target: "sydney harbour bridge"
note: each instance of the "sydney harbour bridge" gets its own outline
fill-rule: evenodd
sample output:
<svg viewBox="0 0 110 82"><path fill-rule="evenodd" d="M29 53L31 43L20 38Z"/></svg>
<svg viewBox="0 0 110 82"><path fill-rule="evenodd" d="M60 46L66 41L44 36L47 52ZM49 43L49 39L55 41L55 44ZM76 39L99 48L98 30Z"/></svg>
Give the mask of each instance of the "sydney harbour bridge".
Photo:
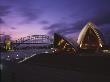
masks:
<svg viewBox="0 0 110 82"><path fill-rule="evenodd" d="M49 36L43 35L34 35L30 36L24 37L14 41L13 43L13 47L16 48L22 48L27 46L28 47L34 46L32 47L37 46L35 47L40 46L48 46L52 44L53 42L53 41Z"/></svg>
<svg viewBox="0 0 110 82"><path fill-rule="evenodd" d="M6 39L4 43L0 43L1 45L5 50L5 51L1 53L1 57L4 59L11 59L9 58L14 59L12 58L16 59L15 58L17 59L27 57L28 57L34 54L47 53L52 53L52 50L51 50L53 46L52 47L53 43L53 39L46 35L33 35L31 36L23 37L17 40L13 41L9 40L11 39Z"/></svg>

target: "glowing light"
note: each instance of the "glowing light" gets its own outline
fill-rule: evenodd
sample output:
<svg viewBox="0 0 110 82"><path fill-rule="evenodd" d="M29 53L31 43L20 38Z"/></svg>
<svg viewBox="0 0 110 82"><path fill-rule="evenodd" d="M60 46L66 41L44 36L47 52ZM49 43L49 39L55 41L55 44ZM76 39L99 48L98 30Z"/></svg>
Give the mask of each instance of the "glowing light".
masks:
<svg viewBox="0 0 110 82"><path fill-rule="evenodd" d="M103 50L104 53L110 53L110 50Z"/></svg>
<svg viewBox="0 0 110 82"><path fill-rule="evenodd" d="M65 43L64 48L66 48L66 44Z"/></svg>
<svg viewBox="0 0 110 82"><path fill-rule="evenodd" d="M17 63L21 63L27 60L28 59L29 59L36 55L37 54L34 54L29 57L26 57L22 60Z"/></svg>
<svg viewBox="0 0 110 82"><path fill-rule="evenodd" d="M80 49L82 46L82 44L80 44Z"/></svg>
<svg viewBox="0 0 110 82"><path fill-rule="evenodd" d="M18 59L20 58L15 58Z"/></svg>
<svg viewBox="0 0 110 82"><path fill-rule="evenodd" d="M58 43L58 45L62 45L60 44L64 42L64 40L63 39Z"/></svg>
<svg viewBox="0 0 110 82"><path fill-rule="evenodd" d="M103 47L101 43L100 42L100 47Z"/></svg>
<svg viewBox="0 0 110 82"><path fill-rule="evenodd" d="M46 53L50 53L47 51L43 52Z"/></svg>
<svg viewBox="0 0 110 82"><path fill-rule="evenodd" d="M55 48L50 48L53 50Z"/></svg>
<svg viewBox="0 0 110 82"><path fill-rule="evenodd" d="M82 46L82 42L81 40L80 49Z"/></svg>

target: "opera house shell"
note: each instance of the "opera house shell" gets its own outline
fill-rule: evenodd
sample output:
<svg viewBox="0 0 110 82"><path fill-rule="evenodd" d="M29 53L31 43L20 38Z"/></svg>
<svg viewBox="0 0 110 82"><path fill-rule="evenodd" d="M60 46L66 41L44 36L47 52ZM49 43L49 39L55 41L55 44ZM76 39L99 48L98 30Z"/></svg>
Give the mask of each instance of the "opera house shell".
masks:
<svg viewBox="0 0 110 82"><path fill-rule="evenodd" d="M60 54L58 53L63 54L75 54L76 53L76 49L74 45L75 44L73 44L69 41L67 41L69 40L64 37L56 33L54 33L54 43L55 53L56 53Z"/></svg>
<svg viewBox="0 0 110 82"><path fill-rule="evenodd" d="M97 50L102 48L103 46L103 39L100 37L102 37L99 31L100 30L97 30L95 25L93 23L89 22L90 23L87 23L80 33L78 38L77 42L81 50L82 49L96 49Z"/></svg>

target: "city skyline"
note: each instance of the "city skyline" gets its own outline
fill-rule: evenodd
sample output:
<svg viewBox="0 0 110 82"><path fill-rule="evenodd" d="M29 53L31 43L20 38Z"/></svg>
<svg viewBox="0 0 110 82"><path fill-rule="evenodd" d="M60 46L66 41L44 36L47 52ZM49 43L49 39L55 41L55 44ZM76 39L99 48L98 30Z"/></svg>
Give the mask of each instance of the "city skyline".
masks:
<svg viewBox="0 0 110 82"><path fill-rule="evenodd" d="M0 26L1 34L8 34L14 39L18 39L18 38L30 35L34 35L41 34L51 35L55 32L57 32L64 35L65 36L67 35L72 37L73 38L77 38L81 30L85 25L86 23L90 21L94 23L97 27L103 34L105 38L105 39L108 43L110 40L110 5L110 1L100 0L94 0L90 1L86 0L58 0L54 1L50 0L12 0L1 0L0 3Z"/></svg>

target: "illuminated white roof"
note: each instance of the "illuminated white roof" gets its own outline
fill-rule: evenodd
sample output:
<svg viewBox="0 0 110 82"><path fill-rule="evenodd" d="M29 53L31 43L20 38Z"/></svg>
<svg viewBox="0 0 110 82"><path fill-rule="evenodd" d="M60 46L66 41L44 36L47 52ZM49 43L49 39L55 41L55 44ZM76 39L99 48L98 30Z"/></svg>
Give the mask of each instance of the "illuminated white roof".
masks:
<svg viewBox="0 0 110 82"><path fill-rule="evenodd" d="M89 28L91 28L94 32L98 38L101 45L102 43L102 41L96 29L95 30L96 27L93 23L89 22L88 22L82 30L79 35L77 42L79 44L81 44L82 40L83 41L87 31L88 31Z"/></svg>

